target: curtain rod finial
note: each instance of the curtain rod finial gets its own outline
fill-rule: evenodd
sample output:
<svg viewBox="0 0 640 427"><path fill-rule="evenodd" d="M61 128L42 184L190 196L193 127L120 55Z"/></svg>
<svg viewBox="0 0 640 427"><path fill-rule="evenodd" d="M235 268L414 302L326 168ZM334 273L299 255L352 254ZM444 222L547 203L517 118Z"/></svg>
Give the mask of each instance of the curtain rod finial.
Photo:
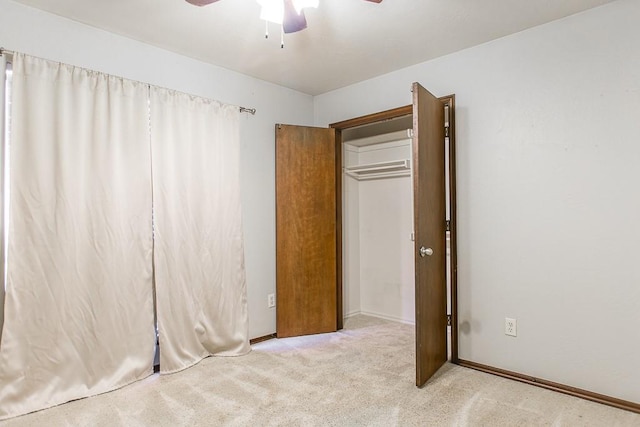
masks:
<svg viewBox="0 0 640 427"><path fill-rule="evenodd" d="M242 112L246 112L252 115L255 115L256 113L256 109L254 108L239 107L239 110L242 114Z"/></svg>
<svg viewBox="0 0 640 427"><path fill-rule="evenodd" d="M10 50L3 48L5 47L0 47L0 56L6 55L8 56L12 56L14 52Z"/></svg>

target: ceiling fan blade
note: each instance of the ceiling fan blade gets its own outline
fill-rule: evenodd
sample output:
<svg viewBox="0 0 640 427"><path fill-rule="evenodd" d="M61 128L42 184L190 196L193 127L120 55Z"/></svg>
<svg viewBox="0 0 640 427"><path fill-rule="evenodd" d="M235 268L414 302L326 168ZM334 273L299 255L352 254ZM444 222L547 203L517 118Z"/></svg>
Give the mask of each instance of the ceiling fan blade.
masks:
<svg viewBox="0 0 640 427"><path fill-rule="evenodd" d="M366 0L368 1L376 3L380 3L383 1L381 0Z"/></svg>
<svg viewBox="0 0 640 427"><path fill-rule="evenodd" d="M283 29L284 33L292 33L304 30L307 26L306 17L305 19L304 11L302 11L298 14L293 4L293 0L284 0L284 10Z"/></svg>
<svg viewBox="0 0 640 427"><path fill-rule="evenodd" d="M217 0L185 0L189 3L198 6L203 6L219 1Z"/></svg>

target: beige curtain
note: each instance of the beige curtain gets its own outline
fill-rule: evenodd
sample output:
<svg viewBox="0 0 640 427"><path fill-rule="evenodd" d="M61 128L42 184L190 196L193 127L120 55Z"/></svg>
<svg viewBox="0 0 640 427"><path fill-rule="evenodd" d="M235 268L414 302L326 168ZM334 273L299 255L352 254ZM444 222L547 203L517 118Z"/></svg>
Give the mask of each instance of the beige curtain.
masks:
<svg viewBox="0 0 640 427"><path fill-rule="evenodd" d="M150 105L151 119L154 209L155 215L155 273L161 373L171 373L188 367L210 355L228 356L246 354L249 350L246 293L239 193L239 108L163 89L152 88Z"/></svg>
<svg viewBox="0 0 640 427"><path fill-rule="evenodd" d="M7 66L6 56L0 53L0 342L1 342L4 319L4 288L5 282L4 278L5 266L4 260L5 256L4 235L5 237L4 208L4 166L5 154L4 150L5 144L5 105L6 103L5 82Z"/></svg>
<svg viewBox="0 0 640 427"><path fill-rule="evenodd" d="M151 187L148 118L148 86L131 81L22 55L16 54L13 62L10 215L8 279L6 295L4 331L0 345L0 419L52 406L78 398L105 392L150 375L153 370L154 342L152 283Z"/></svg>

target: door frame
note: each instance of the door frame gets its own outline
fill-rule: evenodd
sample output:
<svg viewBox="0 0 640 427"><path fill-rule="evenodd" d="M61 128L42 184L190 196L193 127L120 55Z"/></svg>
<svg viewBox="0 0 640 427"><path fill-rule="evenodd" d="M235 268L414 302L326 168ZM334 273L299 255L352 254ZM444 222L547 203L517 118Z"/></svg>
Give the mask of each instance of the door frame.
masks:
<svg viewBox="0 0 640 427"><path fill-rule="evenodd" d="M336 248L337 284L336 288L337 296L337 328L342 330L344 321L343 316L343 268L342 247L343 243L342 222L343 207L342 170L342 154L343 144L341 132L347 129L397 118L413 114L413 104L330 124L329 127L336 129L336 153L335 162L336 184L336 225L337 231ZM455 107L455 94L439 98L448 109L449 119L448 133L449 141L449 192L450 224L449 228L450 234L450 273L451 321L451 355L450 362L458 363L458 346L457 271L457 217L456 194Z"/></svg>

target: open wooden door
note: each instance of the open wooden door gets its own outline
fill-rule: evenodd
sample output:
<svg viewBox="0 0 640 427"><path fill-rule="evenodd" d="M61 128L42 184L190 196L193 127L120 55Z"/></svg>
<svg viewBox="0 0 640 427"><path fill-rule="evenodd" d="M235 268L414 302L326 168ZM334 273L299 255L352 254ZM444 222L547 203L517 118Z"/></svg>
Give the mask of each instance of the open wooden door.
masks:
<svg viewBox="0 0 640 427"><path fill-rule="evenodd" d="M421 386L447 361L447 308L446 275L446 222L444 104L416 82L412 86L413 98L413 155L415 258L415 284L416 364L416 385Z"/></svg>
<svg viewBox="0 0 640 427"><path fill-rule="evenodd" d="M337 147L336 130L331 128L315 128L277 124L276 129L276 331L278 337L287 337L337 331L340 308L338 294L342 292L339 271L341 239L337 214L339 207L337 197L341 176L336 165L341 165L341 149Z"/></svg>

